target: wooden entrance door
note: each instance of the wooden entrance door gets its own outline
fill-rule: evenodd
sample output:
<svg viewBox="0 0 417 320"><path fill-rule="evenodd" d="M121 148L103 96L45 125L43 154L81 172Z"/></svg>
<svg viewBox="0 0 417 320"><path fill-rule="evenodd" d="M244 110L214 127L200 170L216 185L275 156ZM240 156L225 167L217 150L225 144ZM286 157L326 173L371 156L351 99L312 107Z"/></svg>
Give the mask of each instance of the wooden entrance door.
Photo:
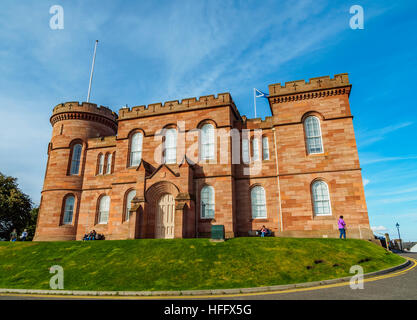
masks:
<svg viewBox="0 0 417 320"><path fill-rule="evenodd" d="M156 223L155 238L170 239L174 238L174 227L175 205L175 200L171 194L164 194L158 202L156 218Z"/></svg>

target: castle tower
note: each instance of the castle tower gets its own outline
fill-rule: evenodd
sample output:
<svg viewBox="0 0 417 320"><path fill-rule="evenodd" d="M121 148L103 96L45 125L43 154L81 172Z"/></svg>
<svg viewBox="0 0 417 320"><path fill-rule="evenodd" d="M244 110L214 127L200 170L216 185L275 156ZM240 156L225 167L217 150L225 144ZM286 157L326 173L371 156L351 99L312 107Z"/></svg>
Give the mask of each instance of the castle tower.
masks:
<svg viewBox="0 0 417 320"><path fill-rule="evenodd" d="M67 102L54 107L50 121L53 128L51 140L48 147L48 159L41 200L38 222L35 237L36 241L49 240L71 240L75 239L83 179L86 156L86 152L88 148L87 140L94 137L115 135L117 131L117 115L108 108L90 103ZM66 215L65 210L73 205L72 216Z"/></svg>

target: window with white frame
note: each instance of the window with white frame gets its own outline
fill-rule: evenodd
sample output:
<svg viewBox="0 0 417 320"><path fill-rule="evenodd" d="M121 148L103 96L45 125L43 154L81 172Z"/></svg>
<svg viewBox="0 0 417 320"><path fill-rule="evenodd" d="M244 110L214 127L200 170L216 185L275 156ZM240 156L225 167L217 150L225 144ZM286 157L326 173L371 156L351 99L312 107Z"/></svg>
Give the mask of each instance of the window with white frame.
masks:
<svg viewBox="0 0 417 320"><path fill-rule="evenodd" d="M201 129L201 141L200 148L201 156L201 160L211 160L215 158L215 139L214 132L215 134L214 126L210 124L205 124Z"/></svg>
<svg viewBox="0 0 417 320"><path fill-rule="evenodd" d="M262 144L263 156L263 160L269 160L269 146L268 139L265 135L262 139Z"/></svg>
<svg viewBox="0 0 417 320"><path fill-rule="evenodd" d="M108 154L107 158L106 169L106 174L110 174L111 173L112 161L112 154Z"/></svg>
<svg viewBox="0 0 417 320"><path fill-rule="evenodd" d="M328 186L324 181L318 180L312 184L312 195L315 215L331 215L331 208L329 192Z"/></svg>
<svg viewBox="0 0 417 320"><path fill-rule="evenodd" d="M260 159L259 152L259 142L258 138L253 138L252 141L252 145L253 161L258 161Z"/></svg>
<svg viewBox="0 0 417 320"><path fill-rule="evenodd" d="M214 218L215 212L215 201L214 188L211 186L205 186L201 191L201 218L206 218L206 219L210 218Z"/></svg>
<svg viewBox="0 0 417 320"><path fill-rule="evenodd" d="M248 164L250 160L249 149L249 140L247 138L243 138L242 141L242 157L243 163Z"/></svg>
<svg viewBox="0 0 417 320"><path fill-rule="evenodd" d="M165 135L164 149L165 153L165 163L168 164L175 164L177 161L176 153L177 139L177 130L172 128L173 129L167 129Z"/></svg>
<svg viewBox="0 0 417 320"><path fill-rule="evenodd" d="M80 161L81 157L82 145L80 144L75 144L73 147L72 153L72 157L70 170L70 174L72 175L76 175L79 173Z"/></svg>
<svg viewBox="0 0 417 320"><path fill-rule="evenodd" d="M314 116L310 116L305 119L304 123L306 135L306 141L308 154L316 154L323 153L322 137L320 125L320 122L318 118Z"/></svg>
<svg viewBox="0 0 417 320"><path fill-rule="evenodd" d="M265 191L263 187L260 186L256 186L251 189L251 197L252 213L252 217L253 219L262 218L266 218L267 216Z"/></svg>
<svg viewBox="0 0 417 320"><path fill-rule="evenodd" d="M100 199L99 205L98 222L100 224L106 224L108 223L110 204L110 197L108 196L102 196Z"/></svg>
<svg viewBox="0 0 417 320"><path fill-rule="evenodd" d="M125 220L128 221L130 217L131 203L131 202L136 195L136 190L132 190L127 194L126 201L126 207Z"/></svg>
<svg viewBox="0 0 417 320"><path fill-rule="evenodd" d="M140 132L138 132L133 135L131 139L130 154L130 166L139 166L140 162L141 162L142 152L143 138L143 134Z"/></svg>
<svg viewBox="0 0 417 320"><path fill-rule="evenodd" d="M103 174L104 170L104 166L105 156L102 154L100 154L99 159L99 167L98 174L101 175Z"/></svg>
<svg viewBox="0 0 417 320"><path fill-rule="evenodd" d="M71 224L73 219L73 213L74 209L75 197L71 195L72 196L67 196L65 200L64 209L63 224Z"/></svg>

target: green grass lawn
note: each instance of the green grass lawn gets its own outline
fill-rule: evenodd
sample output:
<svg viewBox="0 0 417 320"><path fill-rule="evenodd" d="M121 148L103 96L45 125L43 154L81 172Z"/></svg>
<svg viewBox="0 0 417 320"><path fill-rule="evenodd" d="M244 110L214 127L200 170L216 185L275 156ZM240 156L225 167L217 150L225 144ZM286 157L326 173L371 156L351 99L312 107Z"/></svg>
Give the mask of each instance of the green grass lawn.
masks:
<svg viewBox="0 0 417 320"><path fill-rule="evenodd" d="M61 265L64 269L64 285L66 290L126 290L130 291L157 290L215 289L264 286L314 281L349 276L350 266L360 264L366 273L398 265L406 259L388 252L372 243L360 240L273 238L235 238L225 242L213 243L206 239L191 239L157 240L152 239L113 241L27 242L0 242L0 288L49 289L49 281L52 276L48 269L53 265Z"/></svg>

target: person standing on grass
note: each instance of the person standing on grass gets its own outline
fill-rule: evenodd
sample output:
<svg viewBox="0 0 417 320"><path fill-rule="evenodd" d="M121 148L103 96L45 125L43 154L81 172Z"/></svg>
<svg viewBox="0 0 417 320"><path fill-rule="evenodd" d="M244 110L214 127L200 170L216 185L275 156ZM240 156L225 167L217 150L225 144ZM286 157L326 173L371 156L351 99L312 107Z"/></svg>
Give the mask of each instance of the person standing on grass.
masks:
<svg viewBox="0 0 417 320"><path fill-rule="evenodd" d="M25 230L23 231L20 237L21 241L25 241L28 235L27 229L23 229Z"/></svg>
<svg viewBox="0 0 417 320"><path fill-rule="evenodd" d="M338 238L342 239L342 236L345 240L346 238L346 224L343 218L343 216L340 216L338 222L338 226L340 234L340 237Z"/></svg>
<svg viewBox="0 0 417 320"><path fill-rule="evenodd" d="M11 242L15 242L17 239L17 234L16 229L13 229L13 230L10 235L10 240Z"/></svg>

